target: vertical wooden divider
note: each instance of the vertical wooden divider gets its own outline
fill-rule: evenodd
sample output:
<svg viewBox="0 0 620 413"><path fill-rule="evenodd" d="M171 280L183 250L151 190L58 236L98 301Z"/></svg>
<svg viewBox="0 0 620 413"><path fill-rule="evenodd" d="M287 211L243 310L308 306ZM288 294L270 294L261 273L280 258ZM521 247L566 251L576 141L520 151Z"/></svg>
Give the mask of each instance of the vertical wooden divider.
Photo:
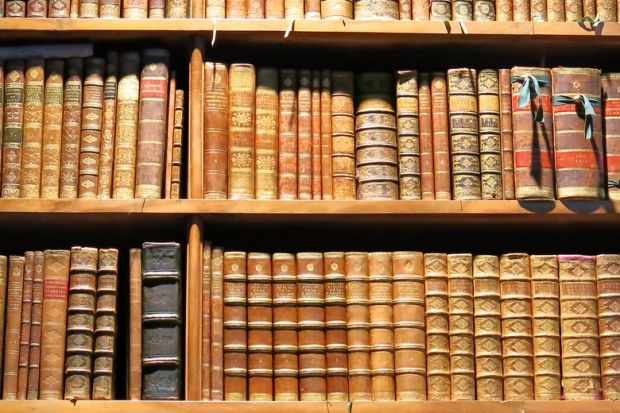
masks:
<svg viewBox="0 0 620 413"><path fill-rule="evenodd" d="M200 217L194 216L190 219L187 246L187 265L185 315L186 326L185 347L185 400L201 400L201 393L202 385L201 381L202 327L202 247L203 243L202 224Z"/></svg>
<svg viewBox="0 0 620 413"><path fill-rule="evenodd" d="M188 146L188 188L187 193L189 199L199 199L203 198L203 185L202 181L203 173L203 167L202 163L203 159L203 95L204 88L203 84L204 66L204 47L205 43L203 38L199 36L194 38L194 45L189 66L189 123Z"/></svg>

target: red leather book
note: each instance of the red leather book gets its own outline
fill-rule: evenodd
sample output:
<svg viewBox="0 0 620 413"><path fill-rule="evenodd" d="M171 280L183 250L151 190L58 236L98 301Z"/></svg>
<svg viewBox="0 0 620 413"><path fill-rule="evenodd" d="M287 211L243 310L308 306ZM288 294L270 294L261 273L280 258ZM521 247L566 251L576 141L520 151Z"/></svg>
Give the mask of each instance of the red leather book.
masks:
<svg viewBox="0 0 620 413"><path fill-rule="evenodd" d="M420 141L420 159L421 181L421 195L423 200L435 200L435 195L434 168L433 161L433 145L432 122L431 97L430 73L420 73L419 82L419 119Z"/></svg>
<svg viewBox="0 0 620 413"><path fill-rule="evenodd" d="M78 58L67 59L67 64L65 70L65 78L63 98L62 131L62 150L61 150L59 194L60 198L69 199L74 199L78 197L78 169L80 153L81 116L82 104L82 82L83 60Z"/></svg>
<svg viewBox="0 0 620 413"><path fill-rule="evenodd" d="M435 191L435 199L440 200L450 200L452 196L451 186L449 136L446 74L443 72L433 72L431 75L431 101L433 144L433 149L434 159L433 159Z"/></svg>
<svg viewBox="0 0 620 413"><path fill-rule="evenodd" d="M608 189L608 197L612 200L620 200L620 73L615 72L613 73L603 73L601 79L603 92L604 106L604 122L605 132L604 137L605 143L606 163L607 179L609 184L616 182L619 186L610 186Z"/></svg>
<svg viewBox="0 0 620 413"><path fill-rule="evenodd" d="M298 164L297 168L298 174L297 183L298 199L303 199L307 200L312 198L312 123L311 114L312 104L311 87L312 75L310 70L299 70L299 81L297 94L298 104L297 122Z"/></svg>
<svg viewBox="0 0 620 413"><path fill-rule="evenodd" d="M33 296L34 262L34 251L26 251L25 256L23 279L23 289L21 313L21 319L20 340L18 364L17 385L17 400L25 400L27 394L28 374L30 346L30 336L32 312Z"/></svg>
<svg viewBox="0 0 620 413"><path fill-rule="evenodd" d="M321 133L322 135L321 124L321 72L318 70L312 70L312 105L311 109L312 133L312 199L319 200L322 198L322 187L321 189L322 174Z"/></svg>
<svg viewBox="0 0 620 413"><path fill-rule="evenodd" d="M355 122L353 97L354 89L353 71L333 71L332 76L332 94L331 98L332 128L332 172L333 200L349 200L356 199L355 151L355 133L354 126Z"/></svg>
<svg viewBox="0 0 620 413"><path fill-rule="evenodd" d="M321 93L320 97L321 105L321 117L320 121L321 127L321 179L322 199L327 200L333 199L332 164L332 143L331 98L331 71L327 70L321 70Z"/></svg>
<svg viewBox="0 0 620 413"><path fill-rule="evenodd" d="M515 181L514 170L513 147L512 101L511 72L509 69L499 69L500 110L501 141L502 161L502 171L503 199L510 200L515 199Z"/></svg>
<svg viewBox="0 0 620 413"><path fill-rule="evenodd" d="M24 64L24 60L9 60L6 64L5 72L4 99L4 113L2 151L2 184L1 186L2 198L20 198L22 148L24 120L24 86L25 81ZM9 5L7 2L7 12ZM6 16L11 16L8 12Z"/></svg>
<svg viewBox="0 0 620 413"><path fill-rule="evenodd" d="M211 375L211 393L210 400L224 400L223 358L223 250L220 248L213 248L211 258L211 272L212 276L211 283Z"/></svg>
<svg viewBox="0 0 620 413"><path fill-rule="evenodd" d="M278 189L278 193L279 199L297 199L298 161L298 137L297 133L298 129L298 122L297 107L298 103L297 94L297 71L290 69L284 69L280 71L279 116Z"/></svg>

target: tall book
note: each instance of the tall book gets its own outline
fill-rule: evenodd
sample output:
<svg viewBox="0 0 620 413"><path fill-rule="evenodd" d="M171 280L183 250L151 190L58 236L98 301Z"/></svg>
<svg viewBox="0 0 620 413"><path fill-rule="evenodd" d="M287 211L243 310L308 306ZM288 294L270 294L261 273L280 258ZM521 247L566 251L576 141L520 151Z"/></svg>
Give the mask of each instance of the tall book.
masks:
<svg viewBox="0 0 620 413"><path fill-rule="evenodd" d="M59 194L60 167L61 155L62 128L63 106L63 76L65 61L58 59L51 59L46 61L45 72L44 111L43 124L42 153L41 159L40 198L58 198Z"/></svg>
<svg viewBox="0 0 620 413"><path fill-rule="evenodd" d="M279 107L279 120L278 131L279 137L278 160L278 195L279 199L297 199L298 191L297 181L298 179L298 123L297 74L296 70L290 69L281 69L280 74Z"/></svg>
<svg viewBox="0 0 620 413"><path fill-rule="evenodd" d="M129 0L124 2L123 3L123 18L134 18L143 19L148 17L148 0Z"/></svg>
<svg viewBox="0 0 620 413"><path fill-rule="evenodd" d="M27 61L25 75L24 104L23 146L21 172L21 186L20 196L23 198L40 198L42 155L43 121L44 111L44 59L31 59Z"/></svg>
<svg viewBox="0 0 620 413"><path fill-rule="evenodd" d="M400 199L421 199L421 185L420 136L419 105L417 71L412 70L397 71L396 89L397 128L398 136L398 164Z"/></svg>
<svg viewBox="0 0 620 413"><path fill-rule="evenodd" d="M142 250L137 248L132 248L129 252L129 313L128 354L127 395L129 400L142 400L142 395L141 387L142 381L142 260Z"/></svg>
<svg viewBox="0 0 620 413"><path fill-rule="evenodd" d="M508 69L499 69L500 114L501 138L503 199L510 200L515 199L515 180L513 151L513 132L512 109L512 100L511 71Z"/></svg>
<svg viewBox="0 0 620 413"><path fill-rule="evenodd" d="M451 173L450 146L448 116L448 105L446 75L444 72L431 72L431 98L433 154L434 184L435 199L440 200L450 200L452 196L451 185Z"/></svg>
<svg viewBox="0 0 620 413"><path fill-rule="evenodd" d="M348 354L349 394L350 401L370 401L372 397L372 380L370 366L370 329L369 296L368 254L364 252L345 252L346 308Z"/></svg>
<svg viewBox="0 0 620 413"><path fill-rule="evenodd" d="M82 81L84 61L80 58L71 58L66 60L63 100L62 133L60 167L59 197L66 199L74 199L78 197L78 171L80 152L81 116L82 102Z"/></svg>
<svg viewBox="0 0 620 413"><path fill-rule="evenodd" d="M212 364L211 355L211 345L212 331L211 327L212 319L212 310L211 305L212 293L212 246L206 241L203 246L202 257L202 301L201 352L201 400L210 400L211 396L211 368Z"/></svg>
<svg viewBox="0 0 620 413"><path fill-rule="evenodd" d="M33 18L43 18L47 17L47 2L42 0L27 0L26 3L26 17ZM0 2L0 8L2 5ZM1 17L1 12L0 15Z"/></svg>
<svg viewBox="0 0 620 413"><path fill-rule="evenodd" d="M204 199L225 199L227 195L227 160L228 138L228 82L228 70L225 64L219 63L205 62L204 81L205 85L204 102L204 174L203 183Z"/></svg>
<svg viewBox="0 0 620 413"><path fill-rule="evenodd" d="M26 399L31 400L37 400L39 391L39 376L40 356L42 307L43 295L43 281L44 253L41 251L34 251L33 276L32 304L30 330L30 334L27 387Z"/></svg>
<svg viewBox="0 0 620 413"><path fill-rule="evenodd" d="M561 392L560 355L561 351L560 342L560 313L558 267L557 255L531 255L530 260L530 268L532 279L532 324L534 367L534 387L536 400L560 400Z"/></svg>
<svg viewBox="0 0 620 413"><path fill-rule="evenodd" d="M499 257L491 255L479 255L474 258L473 265L474 323L476 366L476 400L503 400L502 350L501 313L499 262Z"/></svg>
<svg viewBox="0 0 620 413"><path fill-rule="evenodd" d="M102 126L101 138L100 159L98 175L99 181L97 195L98 199L108 199L112 198L115 141L117 96L118 94L118 72L119 54L115 51L111 51L106 54L105 69L105 75L103 91Z"/></svg>
<svg viewBox="0 0 620 413"><path fill-rule="evenodd" d="M0 376L3 376L3 359L5 343L4 338L5 326L6 304L8 300L7 293L7 272L8 268L6 256L0 256Z"/></svg>
<svg viewBox="0 0 620 413"><path fill-rule="evenodd" d="M318 70L312 70L312 92L311 97L312 101L311 108L312 140L312 199L318 200L322 199L322 189L321 185L322 177L322 155L321 151L322 147L321 138L322 131L321 124L321 116L322 112L321 103L321 72Z"/></svg>
<svg viewBox="0 0 620 413"><path fill-rule="evenodd" d="M568 255L558 255L559 268L561 331L562 355L562 378L563 394L567 400L593 400L599 398L601 389L598 316L596 273L596 256Z"/></svg>
<svg viewBox="0 0 620 413"><path fill-rule="evenodd" d="M185 94L183 90L175 90L174 107L174 123L172 149L172 164L170 198L173 199L180 199L181 195L181 182L183 150L183 136L184 114L185 110L184 105Z"/></svg>
<svg viewBox="0 0 620 413"><path fill-rule="evenodd" d="M607 178L608 182L620 182L620 73L616 72L602 74L601 79L604 103L605 150ZM620 187L612 187L608 187L608 197L612 200L620 200Z"/></svg>
<svg viewBox="0 0 620 413"><path fill-rule="evenodd" d="M302 199L307 200L312 198L312 126L311 111L312 107L311 74L311 70L299 70L299 78L297 94L298 103L297 104L297 143L298 161L297 170L298 174L297 181L297 185L298 199Z"/></svg>
<svg viewBox="0 0 620 413"><path fill-rule="evenodd" d="M332 83L331 76L331 71L327 70L321 70L321 92L320 96L321 108L321 117L320 121L321 129L321 179L322 199L327 200L333 199L332 164L332 143L331 98L331 87Z"/></svg>
<svg viewBox="0 0 620 413"><path fill-rule="evenodd" d="M23 60L9 60L6 64L5 72L4 99L4 112L1 171L2 178L1 191L2 198L20 198L20 193L22 148L24 120L24 98L25 76L24 70L25 64ZM10 17L9 8L9 2L7 2L7 17Z"/></svg>
<svg viewBox="0 0 620 413"><path fill-rule="evenodd" d="M493 69L484 69L479 72L477 81L478 97L479 129L480 155L481 187L481 191L482 199L503 199L502 172L501 133L500 120L499 83L498 71Z"/></svg>
<svg viewBox="0 0 620 413"><path fill-rule="evenodd" d="M502 335L504 382L504 400L532 400L534 396L534 379L532 339L532 308L531 280L528 255L520 253L502 255L500 259L501 316L502 320Z"/></svg>
<svg viewBox="0 0 620 413"><path fill-rule="evenodd" d="M224 361L223 354L223 333L224 329L223 320L223 266L224 258L222 248L213 248L211 255L211 272L212 276L211 283L211 346L210 350L211 360L211 370L210 375L211 379L210 400L224 400L224 384L223 365Z"/></svg>
<svg viewBox="0 0 620 413"><path fill-rule="evenodd" d="M357 199L398 199L399 192L398 167L398 156L399 144L397 136L396 117L393 99L394 82L393 75L387 72L364 72L357 75L356 82L356 88L358 92L355 121L355 152L357 188ZM407 148L401 146L403 151Z"/></svg>
<svg viewBox="0 0 620 413"><path fill-rule="evenodd" d="M142 265L142 398L146 400L178 400L182 398L183 377L181 356L182 350L182 323L181 312L183 299L181 285L182 280L181 265L181 248L179 243L152 243L148 242L143 244L141 261Z"/></svg>
<svg viewBox="0 0 620 413"><path fill-rule="evenodd" d="M420 142L420 161L421 183L421 195L424 200L435 200L433 152L432 116L430 75L428 72L420 73L419 96L419 120Z"/></svg>
<svg viewBox="0 0 620 413"><path fill-rule="evenodd" d="M27 392L30 343L30 337L32 310L33 294L34 266L34 251L27 251L25 254L23 277L23 284L21 314L20 337L17 378L17 400L26 400Z"/></svg>
<svg viewBox="0 0 620 413"><path fill-rule="evenodd" d="M261 68L257 70L256 103L256 163L255 182L256 199L278 199L278 172L277 168L278 154L278 70L273 68Z"/></svg>
<svg viewBox="0 0 620 413"><path fill-rule="evenodd" d="M552 101L554 122L555 163L557 199L601 199L605 197L604 169L604 140L602 131L600 70L585 68L553 68L552 73ZM587 109L584 116L584 104Z"/></svg>
<svg viewBox="0 0 620 413"><path fill-rule="evenodd" d="M374 2L367 0L354 0L354 15L356 20L399 20L399 4L398 0L385 0L378 2Z"/></svg>
<svg viewBox="0 0 620 413"><path fill-rule="evenodd" d="M332 103L331 110L332 132L332 172L333 200L351 200L356 198L355 151L355 120L353 99L354 95L354 76L352 71L332 71Z"/></svg>
<svg viewBox="0 0 620 413"><path fill-rule="evenodd" d="M24 266L25 258L22 256L10 256L8 263L8 271L6 295L6 308L5 312L6 320L6 324L4 332L4 341L5 341L3 358L4 358L3 368L2 395L3 400L16 400L18 387L18 372L20 345L21 319L23 294Z"/></svg>
<svg viewBox="0 0 620 413"><path fill-rule="evenodd" d="M599 335L601 374L601 382L604 400L620 400L620 354L616 347L620 333L620 327L617 322L620 311L617 307L620 296L620 254L602 254L597 256L596 261Z"/></svg>

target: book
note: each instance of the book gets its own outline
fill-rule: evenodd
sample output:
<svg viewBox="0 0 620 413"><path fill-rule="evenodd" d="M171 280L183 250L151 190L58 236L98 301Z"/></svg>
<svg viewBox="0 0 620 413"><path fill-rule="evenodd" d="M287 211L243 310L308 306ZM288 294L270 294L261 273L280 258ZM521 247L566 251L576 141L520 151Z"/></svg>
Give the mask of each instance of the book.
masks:
<svg viewBox="0 0 620 413"><path fill-rule="evenodd" d="M81 117L82 103L82 80L84 64L83 60L79 58L74 58L66 60L63 100L62 131L60 167L59 197L65 199L74 199L78 197L78 170L80 154Z"/></svg>
<svg viewBox="0 0 620 413"><path fill-rule="evenodd" d="M213 248L211 254L211 340L210 338L211 346L210 352L211 358L211 368L210 375L211 379L210 400L224 400L223 353L223 250L220 248Z"/></svg>
<svg viewBox="0 0 620 413"><path fill-rule="evenodd" d="M304 0L284 0L284 17L289 20L292 19L304 19Z"/></svg>
<svg viewBox="0 0 620 413"><path fill-rule="evenodd" d="M431 98L430 75L428 72L420 73L419 96L419 120L420 142L420 161L421 183L421 196L423 200L434 200L435 196L434 187L435 187L434 178L433 151L432 117L431 106Z"/></svg>
<svg viewBox="0 0 620 413"><path fill-rule="evenodd" d="M331 93L331 70L321 70L321 91L320 95L321 109L321 116L320 120L321 130L321 181L322 199L329 200L333 199L332 164L332 127L331 112L332 108Z"/></svg>
<svg viewBox="0 0 620 413"><path fill-rule="evenodd" d="M256 199L278 199L278 172L277 168L278 154L278 70L271 68L261 68L257 69L256 104L256 168L255 177Z"/></svg>
<svg viewBox="0 0 620 413"><path fill-rule="evenodd" d="M435 21L443 21L452 19L452 9L450 1L442 0L430 0L430 20Z"/></svg>
<svg viewBox="0 0 620 413"><path fill-rule="evenodd" d="M279 199L297 199L298 191L298 121L297 74L296 70L290 69L281 69L280 74L279 107L279 117L278 132L279 136L278 159L278 195Z"/></svg>
<svg viewBox="0 0 620 413"><path fill-rule="evenodd" d="M44 94L45 98L44 105L43 130L41 162L40 193L40 198L45 198L54 199L59 197L60 164L61 158L62 127L63 107L63 96L64 82L63 75L65 63L64 60L56 59L46 60L45 73L46 77Z"/></svg>
<svg viewBox="0 0 620 413"><path fill-rule="evenodd" d="M500 120L499 83L498 71L491 69L484 69L479 72L477 82L478 100L480 153L481 195L482 199L503 199L502 173L501 133Z"/></svg>
<svg viewBox="0 0 620 413"><path fill-rule="evenodd" d="M530 5L530 20L536 22L547 21L547 0L531 0Z"/></svg>
<svg viewBox="0 0 620 413"><path fill-rule="evenodd" d="M247 7L247 18L252 19L263 19L265 14L265 0L249 0Z"/></svg>
<svg viewBox="0 0 620 413"><path fill-rule="evenodd" d="M226 19L243 19L247 18L247 1L243 0L230 0L225 1Z"/></svg>
<svg viewBox="0 0 620 413"><path fill-rule="evenodd" d="M452 15L455 20L469 21L473 20L473 0L457 0L452 2Z"/></svg>
<svg viewBox="0 0 620 413"><path fill-rule="evenodd" d="M99 18L121 18L121 0L99 0Z"/></svg>
<svg viewBox="0 0 620 413"><path fill-rule="evenodd" d="M448 117L448 108L446 74L443 72L431 72L431 102L433 145L433 168L434 166L435 199L440 200L448 200L452 198L450 169L451 167Z"/></svg>
<svg viewBox="0 0 620 413"><path fill-rule="evenodd" d="M353 0L321 0L321 18L327 20L348 20L353 19Z"/></svg>
<svg viewBox="0 0 620 413"><path fill-rule="evenodd" d="M4 119L4 80L5 82L4 75L4 62L0 58L0 131L0 135L3 135L3 131L4 129L3 125ZM4 0L0 0L0 16L2 16L4 11L3 4ZM0 153L0 179L1 177L1 169L2 157ZM0 138L0 147L1 149L2 138Z"/></svg>
<svg viewBox="0 0 620 413"><path fill-rule="evenodd" d="M168 95L167 116L166 123L167 123L165 151L164 187L163 196L164 199L170 199L170 195L172 183L172 156L173 144L175 107L176 81L176 71L171 71L168 84Z"/></svg>
<svg viewBox="0 0 620 413"><path fill-rule="evenodd" d="M14 17L26 17L26 0L6 0L5 5L5 17L9 18Z"/></svg>
<svg viewBox="0 0 620 413"><path fill-rule="evenodd" d="M618 366L619 354L615 347L620 331L617 325L618 309L616 308L618 301L618 288L620 280L620 254L601 254L596 257L597 294L599 334L602 396L606 400L620 400L620 376Z"/></svg>
<svg viewBox="0 0 620 413"><path fill-rule="evenodd" d="M422 195L421 161L420 156L420 116L419 93L418 89L417 70L401 70L396 73L396 100L398 143L398 167L400 199L421 199Z"/></svg>
<svg viewBox="0 0 620 413"><path fill-rule="evenodd" d="M1 192L2 198L20 198L20 192L22 148L23 136L24 112L25 62L22 60L8 60L5 66L4 105L4 112L1 171L2 179ZM7 17L11 17L9 6L11 2L7 2Z"/></svg>
<svg viewBox="0 0 620 413"><path fill-rule="evenodd" d="M17 391L16 396L17 400L26 400L27 392L30 343L30 337L32 310L33 294L34 266L34 251L26 251L24 255L25 257L23 275L23 288L22 295L21 318L17 376Z"/></svg>
<svg viewBox="0 0 620 413"><path fill-rule="evenodd" d="M607 21L612 22L617 22L617 1L611 0L613 1L605 1L599 0L595 2L596 13L599 17L600 21L605 22Z"/></svg>
<svg viewBox="0 0 620 413"><path fill-rule="evenodd" d="M503 199L510 200L515 199L515 177L513 153L513 137L512 106L511 70L507 69L499 69L500 114L502 163L502 173Z"/></svg>
<svg viewBox="0 0 620 413"><path fill-rule="evenodd" d="M508 21L512 21L513 17L513 0L496 0L496 21L506 22Z"/></svg>
<svg viewBox="0 0 620 413"><path fill-rule="evenodd" d="M496 21L496 15L495 2L487 0L474 0L473 9L473 20L478 21Z"/></svg>
<svg viewBox="0 0 620 413"><path fill-rule="evenodd" d="M115 51L111 51L106 54L105 67L105 75L103 93L102 124L100 158L98 177L99 179L97 191L97 197L100 199L108 199L112 198L113 178L115 137L116 123L117 117L116 110L117 104L118 82L118 64L119 54Z"/></svg>
<svg viewBox="0 0 620 413"><path fill-rule="evenodd" d="M24 110L23 139L22 156L20 197L25 198L40 198L42 156L43 121L44 111L44 67L45 63L43 59L31 59L26 62L25 75L24 100Z"/></svg>
<svg viewBox="0 0 620 413"><path fill-rule="evenodd" d="M0 254L0 333L0 376L3 377L3 369L4 365L3 362L5 351L5 343L4 338L5 326L6 304L8 302L7 289L8 280L7 279L8 265L7 257Z"/></svg>
<svg viewBox="0 0 620 413"><path fill-rule="evenodd" d="M402 20L412 20L412 1L410 0L399 0L398 3L399 15L399 19Z"/></svg>
<svg viewBox="0 0 620 413"><path fill-rule="evenodd" d="M2 396L3 400L16 400L18 387L18 370L20 346L21 319L23 294L24 264L25 260L23 256L18 256L10 255L8 262L8 270L6 296L6 307L5 314L6 318L4 336L4 354L2 390Z"/></svg>
<svg viewBox="0 0 620 413"><path fill-rule="evenodd" d="M79 18L98 18L98 0L79 0Z"/></svg>
<svg viewBox="0 0 620 413"><path fill-rule="evenodd" d="M602 74L601 79L604 103L605 150L607 179L608 181L620 182L620 164L617 159L620 159L620 80L620 73L614 72ZM620 188L616 187L608 187L608 197L612 200L620 200Z"/></svg>
<svg viewBox="0 0 620 413"><path fill-rule="evenodd" d="M298 199L308 200L312 198L312 121L311 117L312 113L312 92L311 85L312 77L311 70L299 70L298 76L297 105L297 159L298 163L297 168L297 195Z"/></svg>
<svg viewBox="0 0 620 413"><path fill-rule="evenodd" d="M411 0L412 5L411 16L412 20L421 21L428 21L430 18L430 0ZM401 2L401 7L406 4L406 0ZM402 13L401 18L402 20Z"/></svg>
<svg viewBox="0 0 620 413"><path fill-rule="evenodd" d="M148 17L148 0L128 0L123 2L123 17L126 18L143 19Z"/></svg>
<svg viewBox="0 0 620 413"><path fill-rule="evenodd" d="M79 16L79 0L71 0L68 2L69 6L69 18L78 18Z"/></svg>
<svg viewBox="0 0 620 413"><path fill-rule="evenodd" d="M166 5L166 18L188 18L188 0L167 0Z"/></svg>
<svg viewBox="0 0 620 413"><path fill-rule="evenodd" d="M321 125L321 70L312 70L312 77L311 110L312 142L312 199L317 200L322 200L322 189L321 185L322 177L322 169L321 136L322 132Z"/></svg>
<svg viewBox="0 0 620 413"><path fill-rule="evenodd" d="M70 18L70 6L71 0L55 0L49 3L48 18ZM73 17L78 17L77 15Z"/></svg>
<svg viewBox="0 0 620 413"><path fill-rule="evenodd" d="M26 17L31 18L43 18L47 17L47 2L40 0L27 0L26 3ZM2 7L2 4L0 4L0 7Z"/></svg>
<svg viewBox="0 0 620 413"><path fill-rule="evenodd" d="M212 319L211 315L212 311L211 304L212 294L212 247L209 242L204 242L202 254L202 298L201 341L201 400L210 400L211 394L211 345L212 331L211 327Z"/></svg>
<svg viewBox="0 0 620 413"><path fill-rule="evenodd" d="M34 251L32 301L30 331L29 355L28 366L27 389L26 396L27 400L37 400L39 392L39 376L42 324L41 326L42 315L43 285L44 253L41 251Z"/></svg>
<svg viewBox="0 0 620 413"><path fill-rule="evenodd" d="M265 18L270 19L284 19L284 0L265 0Z"/></svg>
<svg viewBox="0 0 620 413"><path fill-rule="evenodd" d="M355 121L353 95L354 91L354 76L352 71L332 71L331 121L332 137L332 184L334 200L352 200L356 198L355 151Z"/></svg>
<svg viewBox="0 0 620 413"><path fill-rule="evenodd" d="M204 143L204 176L203 180L204 199L227 199L227 185L228 115L229 94L228 83L228 70L225 64L219 63L206 62L204 77L205 90L204 95L204 120L205 124Z"/></svg>
<svg viewBox="0 0 620 413"><path fill-rule="evenodd" d="M384 0L376 2L368 0L354 0L354 15L356 20L399 20L399 0Z"/></svg>
<svg viewBox="0 0 620 413"><path fill-rule="evenodd" d="M561 22L568 21L565 18L565 0L547 0L547 21L552 22Z"/></svg>
<svg viewBox="0 0 620 413"><path fill-rule="evenodd" d="M176 90L174 101L174 124L172 148L172 171L170 197L172 199L180 199L181 195L181 180L183 160L183 130L185 106L184 102L185 94L183 90Z"/></svg>
<svg viewBox="0 0 620 413"><path fill-rule="evenodd" d="M142 400L142 292L142 251L138 248L133 248L129 250L129 322L128 345L128 363L127 386L127 396L129 400Z"/></svg>
<svg viewBox="0 0 620 413"><path fill-rule="evenodd" d="M304 0L304 7L305 13L304 15L305 19L316 20L321 19L320 8L320 0Z"/></svg>
<svg viewBox="0 0 620 413"><path fill-rule="evenodd" d="M148 0L148 18L165 18L165 12L166 0Z"/></svg>
<svg viewBox="0 0 620 413"><path fill-rule="evenodd" d="M218 18L223 19L226 17L225 0L207 0L206 5L206 9L205 11L206 15L205 17L210 19L214 18Z"/></svg>
<svg viewBox="0 0 620 413"><path fill-rule="evenodd" d="M513 0L513 21L523 22L526 21L530 21L530 0Z"/></svg>

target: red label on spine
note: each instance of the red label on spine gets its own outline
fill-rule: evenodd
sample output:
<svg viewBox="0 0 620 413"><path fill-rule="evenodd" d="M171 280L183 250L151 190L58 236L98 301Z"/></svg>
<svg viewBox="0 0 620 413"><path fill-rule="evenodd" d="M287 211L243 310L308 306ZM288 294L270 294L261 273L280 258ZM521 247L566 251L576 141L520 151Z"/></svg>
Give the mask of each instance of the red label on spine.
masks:
<svg viewBox="0 0 620 413"><path fill-rule="evenodd" d="M522 151L516 152L515 150L514 155L514 168L527 168L532 167L533 162L532 159L532 151ZM540 159L536 160L540 165L541 168L552 168L552 161L547 151L540 151Z"/></svg>
<svg viewBox="0 0 620 413"><path fill-rule="evenodd" d="M615 99L613 100L606 100L605 103L605 116L620 116L620 100Z"/></svg>
<svg viewBox="0 0 620 413"><path fill-rule="evenodd" d="M613 155L607 154L606 158L607 162L607 166L608 172L616 172L620 171L620 155Z"/></svg>
<svg viewBox="0 0 620 413"><path fill-rule="evenodd" d="M68 299L68 280L49 279L44 281L43 286L43 293L44 299Z"/></svg>
<svg viewBox="0 0 620 413"><path fill-rule="evenodd" d="M568 104L554 105L553 110L554 113L575 113L576 115L577 109L577 104L573 103ZM600 106L596 105L593 105L593 109L595 113L596 114L600 114L601 110Z"/></svg>
<svg viewBox="0 0 620 413"><path fill-rule="evenodd" d="M166 99L168 81L164 78L142 78L140 85L140 99L145 99L143 98Z"/></svg>
<svg viewBox="0 0 620 413"><path fill-rule="evenodd" d="M592 151L571 151L563 152L559 151L556 152L555 163L556 169L568 169L572 168L589 169L597 169L598 167L597 157Z"/></svg>

